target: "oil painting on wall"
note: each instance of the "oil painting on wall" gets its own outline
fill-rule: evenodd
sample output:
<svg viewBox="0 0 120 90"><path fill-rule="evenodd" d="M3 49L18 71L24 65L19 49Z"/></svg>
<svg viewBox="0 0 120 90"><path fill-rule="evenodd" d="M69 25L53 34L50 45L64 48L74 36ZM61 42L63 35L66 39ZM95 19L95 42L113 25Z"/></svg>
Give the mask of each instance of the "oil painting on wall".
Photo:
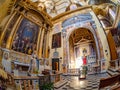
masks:
<svg viewBox="0 0 120 90"><path fill-rule="evenodd" d="M57 48L61 47L61 32L59 33L53 34L52 39L52 48Z"/></svg>
<svg viewBox="0 0 120 90"><path fill-rule="evenodd" d="M115 42L117 53L120 54L120 23L119 21L118 27L116 29L112 30L112 35ZM120 56L119 55L119 57L120 57Z"/></svg>
<svg viewBox="0 0 120 90"><path fill-rule="evenodd" d="M54 32L55 33L56 33L60 32L61 28L61 23L56 23L58 24L55 24L53 28Z"/></svg>
<svg viewBox="0 0 120 90"><path fill-rule="evenodd" d="M28 54L32 54L33 51L37 49L36 48L37 42L36 43L38 34L39 27L37 25L26 19L23 19L19 27L15 36L14 41L13 39L12 49L16 51Z"/></svg>
<svg viewBox="0 0 120 90"><path fill-rule="evenodd" d="M19 14L17 14L13 17L15 18L12 18L12 19L8 26L7 27L5 35L2 43L2 47L6 47L6 44L10 34L17 20L19 16Z"/></svg>

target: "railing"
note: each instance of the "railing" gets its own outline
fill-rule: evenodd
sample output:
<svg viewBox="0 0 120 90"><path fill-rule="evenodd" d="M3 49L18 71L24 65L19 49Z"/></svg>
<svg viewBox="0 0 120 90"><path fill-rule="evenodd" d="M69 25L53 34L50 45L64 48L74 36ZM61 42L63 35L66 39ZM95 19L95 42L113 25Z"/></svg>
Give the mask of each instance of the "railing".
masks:
<svg viewBox="0 0 120 90"><path fill-rule="evenodd" d="M80 72L78 71L80 71L79 68L71 68L73 69L68 69L68 74L73 75L79 75Z"/></svg>
<svg viewBox="0 0 120 90"><path fill-rule="evenodd" d="M15 84L16 88L16 90L37 90L38 89L39 90L40 86L39 88L39 77L35 77L23 76L20 77L19 75L18 77L14 77Z"/></svg>
<svg viewBox="0 0 120 90"><path fill-rule="evenodd" d="M53 83L55 83L61 80L61 78L62 74L60 73L56 74L49 75L37 76L14 76L15 86L16 84L16 90L42 90L42 86L46 84L48 84L52 82Z"/></svg>
<svg viewBox="0 0 120 90"><path fill-rule="evenodd" d="M115 60L111 60L110 63L110 68L112 68L116 69L120 68L120 58L119 58Z"/></svg>

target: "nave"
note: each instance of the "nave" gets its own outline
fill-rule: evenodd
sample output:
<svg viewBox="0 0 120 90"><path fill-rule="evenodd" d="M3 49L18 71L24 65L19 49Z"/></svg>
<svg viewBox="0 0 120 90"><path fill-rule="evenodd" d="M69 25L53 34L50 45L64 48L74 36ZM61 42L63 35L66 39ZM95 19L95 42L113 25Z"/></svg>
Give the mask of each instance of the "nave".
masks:
<svg viewBox="0 0 120 90"><path fill-rule="evenodd" d="M108 88L111 90L120 90L120 28L120 0L0 0L0 90L55 90L95 90L93 89L100 90L105 90Z"/></svg>
<svg viewBox="0 0 120 90"><path fill-rule="evenodd" d="M90 75L88 75L86 79L81 79L80 81L79 76L67 76L64 78L68 80L68 83L61 87L57 89L54 90L98 90L100 79L100 78L104 78L109 76L105 73L104 74ZM106 88L103 90L106 90L107 86Z"/></svg>

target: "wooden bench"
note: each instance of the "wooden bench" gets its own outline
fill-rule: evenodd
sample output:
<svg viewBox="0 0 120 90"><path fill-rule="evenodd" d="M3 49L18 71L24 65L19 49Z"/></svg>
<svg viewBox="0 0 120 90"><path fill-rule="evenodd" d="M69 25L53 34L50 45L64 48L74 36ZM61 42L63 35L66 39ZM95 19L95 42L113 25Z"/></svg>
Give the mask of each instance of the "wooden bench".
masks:
<svg viewBox="0 0 120 90"><path fill-rule="evenodd" d="M116 86L111 87L111 90L120 90L120 84L118 85L114 85Z"/></svg>
<svg viewBox="0 0 120 90"><path fill-rule="evenodd" d="M99 90L106 87L111 86L111 89L109 90L118 90L114 88L118 88L118 87L120 84L120 74L117 75L115 75L107 78L103 78L100 80L99 89ZM113 86L112 87L112 85L113 85ZM120 89L120 88L119 87L119 89Z"/></svg>

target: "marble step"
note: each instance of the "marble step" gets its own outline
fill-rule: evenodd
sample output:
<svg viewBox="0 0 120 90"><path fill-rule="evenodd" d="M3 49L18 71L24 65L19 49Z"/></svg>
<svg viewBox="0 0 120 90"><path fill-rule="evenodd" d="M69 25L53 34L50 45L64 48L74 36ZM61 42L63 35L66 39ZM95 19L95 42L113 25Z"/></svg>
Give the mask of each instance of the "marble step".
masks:
<svg viewBox="0 0 120 90"><path fill-rule="evenodd" d="M106 74L107 77L111 77L111 75L107 73Z"/></svg>
<svg viewBox="0 0 120 90"><path fill-rule="evenodd" d="M118 72L114 72L110 70L107 70L107 73L111 76L118 74L120 74Z"/></svg>
<svg viewBox="0 0 120 90"><path fill-rule="evenodd" d="M109 68L108 70L113 71L111 72L116 72L117 70L118 69Z"/></svg>
<svg viewBox="0 0 120 90"><path fill-rule="evenodd" d="M68 80L62 80L54 84L54 88L57 89L65 85L66 83L67 85Z"/></svg>

